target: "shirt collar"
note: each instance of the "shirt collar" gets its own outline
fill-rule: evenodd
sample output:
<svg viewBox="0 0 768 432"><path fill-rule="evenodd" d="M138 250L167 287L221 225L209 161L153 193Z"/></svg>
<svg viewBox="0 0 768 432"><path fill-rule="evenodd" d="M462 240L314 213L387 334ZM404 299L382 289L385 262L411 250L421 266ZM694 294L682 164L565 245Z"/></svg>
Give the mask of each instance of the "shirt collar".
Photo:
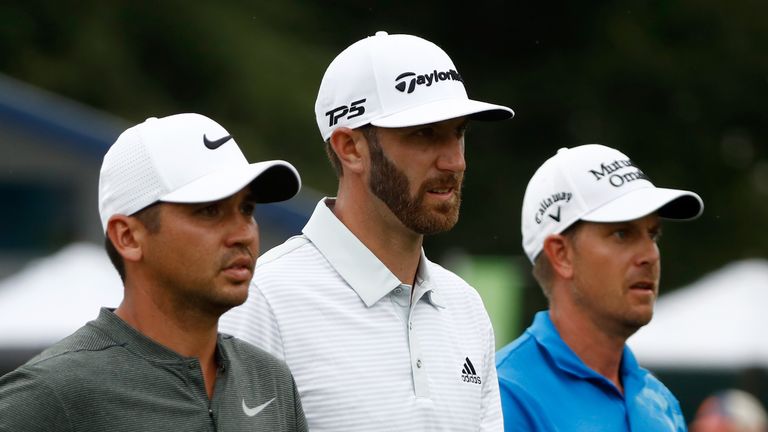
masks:
<svg viewBox="0 0 768 432"><path fill-rule="evenodd" d="M442 297L432 281L429 266L430 263L426 257L422 248L416 276L416 291L414 294L414 299L419 299L422 295L426 295L427 301L434 306L440 308L444 308L446 307Z"/></svg>
<svg viewBox="0 0 768 432"><path fill-rule="evenodd" d="M302 232L313 244L369 308L402 283L333 213L331 209L335 202L335 198L324 198L317 205L311 217ZM435 306L443 307L440 297L432 285L426 257L422 248L419 265L417 271L414 298L418 298L419 293L429 294L425 297Z"/></svg>
<svg viewBox="0 0 768 432"><path fill-rule="evenodd" d="M555 363L559 368L582 378L598 378L609 382L606 378L599 374L584 363L561 338L551 319L548 311L540 311L535 316L534 321L529 330L528 330L550 355ZM637 361L629 348L625 345L623 351L620 367L620 374L624 383L631 375L635 374L639 367Z"/></svg>
<svg viewBox="0 0 768 432"><path fill-rule="evenodd" d="M114 313L114 309L102 307L99 314L98 318L88 323L102 331L117 344L123 346L128 350L148 359L156 361L171 362L185 362L197 359L190 357L186 357L181 355L169 348L156 342L134 328ZM222 334L217 334L217 343L216 358L220 365L226 365L228 360L222 342Z"/></svg>
<svg viewBox="0 0 768 432"><path fill-rule="evenodd" d="M603 377L583 362L563 340L549 315L549 311L542 311L537 313L529 330L539 344L547 350L555 363L559 368L569 372L582 378ZM622 360L621 364L622 369L626 361Z"/></svg>
<svg viewBox="0 0 768 432"><path fill-rule="evenodd" d="M625 388L626 389L638 382L644 382L645 371L641 368L629 346L625 344L623 351L620 367L620 373L622 377L622 381Z"/></svg>
<svg viewBox="0 0 768 432"><path fill-rule="evenodd" d="M535 316L534 321L529 330L537 341L549 354L557 366L561 369L583 378L591 377L596 373L584 364L581 360L561 338L549 315L549 311L540 311Z"/></svg>

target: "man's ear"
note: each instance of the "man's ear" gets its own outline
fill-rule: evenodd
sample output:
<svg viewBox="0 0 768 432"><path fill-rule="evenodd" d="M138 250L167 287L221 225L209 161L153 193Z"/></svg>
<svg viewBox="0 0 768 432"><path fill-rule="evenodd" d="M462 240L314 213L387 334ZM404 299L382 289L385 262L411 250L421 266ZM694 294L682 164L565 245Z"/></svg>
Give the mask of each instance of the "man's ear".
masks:
<svg viewBox="0 0 768 432"><path fill-rule="evenodd" d="M141 260L143 253L143 239L147 236L147 231L143 224L137 219L133 217L122 215L114 215L109 219L107 227L107 235L115 248L125 261L135 262Z"/></svg>
<svg viewBox="0 0 768 432"><path fill-rule="evenodd" d="M368 149L366 138L362 132L345 127L338 127L332 133L330 139L330 144L333 150L341 162L344 170L355 173L362 173L365 168L365 162Z"/></svg>
<svg viewBox="0 0 768 432"><path fill-rule="evenodd" d="M573 247L572 243L568 237L558 234L551 234L544 241L542 253L545 253L549 261L554 272L562 278L567 279L572 278L574 273L573 260Z"/></svg>

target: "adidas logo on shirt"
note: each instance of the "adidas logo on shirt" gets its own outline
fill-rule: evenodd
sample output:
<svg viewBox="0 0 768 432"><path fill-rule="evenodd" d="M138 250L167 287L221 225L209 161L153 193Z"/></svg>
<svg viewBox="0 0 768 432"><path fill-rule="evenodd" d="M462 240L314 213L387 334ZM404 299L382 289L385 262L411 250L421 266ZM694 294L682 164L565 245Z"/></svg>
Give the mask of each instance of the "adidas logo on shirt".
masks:
<svg viewBox="0 0 768 432"><path fill-rule="evenodd" d="M476 384L482 384L481 377L477 375L474 367L472 363L468 357L466 356L462 371L462 381L464 382Z"/></svg>

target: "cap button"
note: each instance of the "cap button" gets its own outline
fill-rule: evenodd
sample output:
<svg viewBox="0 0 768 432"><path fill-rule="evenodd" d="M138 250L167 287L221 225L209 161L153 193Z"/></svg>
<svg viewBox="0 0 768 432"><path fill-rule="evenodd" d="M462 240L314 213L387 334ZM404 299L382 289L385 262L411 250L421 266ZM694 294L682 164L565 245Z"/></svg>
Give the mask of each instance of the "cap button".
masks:
<svg viewBox="0 0 768 432"><path fill-rule="evenodd" d="M558 149L557 153L559 153L569 150L567 147L563 147L559 149Z"/></svg>
<svg viewBox="0 0 768 432"><path fill-rule="evenodd" d="M375 34L375 36L386 36L389 34L385 31L377 31Z"/></svg>

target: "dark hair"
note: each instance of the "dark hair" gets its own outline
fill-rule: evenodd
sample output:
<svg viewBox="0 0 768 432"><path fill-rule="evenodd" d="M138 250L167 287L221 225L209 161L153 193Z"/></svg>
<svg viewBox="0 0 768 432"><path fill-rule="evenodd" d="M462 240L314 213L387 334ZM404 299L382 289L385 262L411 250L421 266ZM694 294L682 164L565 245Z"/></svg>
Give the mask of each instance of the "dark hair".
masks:
<svg viewBox="0 0 768 432"><path fill-rule="evenodd" d="M151 233L155 233L159 231L160 227L160 205L156 205L161 202L156 202L130 216L137 218L147 229ZM125 271L125 266L123 258L116 249L108 236L105 236L105 249L110 260L120 276L121 279L124 283L126 278Z"/></svg>

